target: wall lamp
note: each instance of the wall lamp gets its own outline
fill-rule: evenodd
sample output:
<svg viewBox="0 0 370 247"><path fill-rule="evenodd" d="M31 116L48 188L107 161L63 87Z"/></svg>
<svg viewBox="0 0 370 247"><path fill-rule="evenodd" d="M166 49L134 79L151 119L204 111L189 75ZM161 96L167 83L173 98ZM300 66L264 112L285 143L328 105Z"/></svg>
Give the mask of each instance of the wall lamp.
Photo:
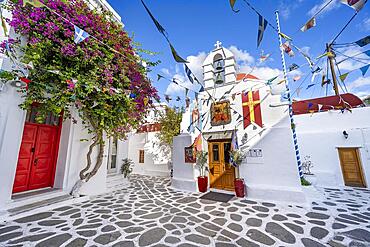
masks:
<svg viewBox="0 0 370 247"><path fill-rule="evenodd" d="M343 131L343 135L345 139L349 139L348 138L349 135L347 131Z"/></svg>

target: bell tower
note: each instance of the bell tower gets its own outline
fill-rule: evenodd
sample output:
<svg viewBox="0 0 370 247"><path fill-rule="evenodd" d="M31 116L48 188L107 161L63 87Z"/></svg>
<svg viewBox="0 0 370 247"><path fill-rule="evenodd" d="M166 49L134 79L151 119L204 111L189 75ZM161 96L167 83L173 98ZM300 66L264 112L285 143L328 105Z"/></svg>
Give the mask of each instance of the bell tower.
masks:
<svg viewBox="0 0 370 247"><path fill-rule="evenodd" d="M233 53L227 49L223 47L221 42L217 41L215 45L215 49L208 55L203 64L203 69L205 89L224 86L236 81L236 62Z"/></svg>

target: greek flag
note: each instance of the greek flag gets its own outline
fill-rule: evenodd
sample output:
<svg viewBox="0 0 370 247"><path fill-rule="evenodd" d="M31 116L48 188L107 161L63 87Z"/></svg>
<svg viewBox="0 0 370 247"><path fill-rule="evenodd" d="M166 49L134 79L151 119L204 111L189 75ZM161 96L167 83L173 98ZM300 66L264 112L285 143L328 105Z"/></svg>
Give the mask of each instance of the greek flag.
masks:
<svg viewBox="0 0 370 247"><path fill-rule="evenodd" d="M264 32L266 28L268 23L267 20L265 20L260 14L259 17L259 24L258 33L257 46L258 48L263 38Z"/></svg>
<svg viewBox="0 0 370 247"><path fill-rule="evenodd" d="M194 84L194 80L192 76L192 73L188 66L185 64L184 63L185 71L186 73L188 78L192 84Z"/></svg>
<svg viewBox="0 0 370 247"><path fill-rule="evenodd" d="M81 29L75 25L74 24L75 33L74 38L74 42L77 44L83 41L90 36L87 32L82 29Z"/></svg>

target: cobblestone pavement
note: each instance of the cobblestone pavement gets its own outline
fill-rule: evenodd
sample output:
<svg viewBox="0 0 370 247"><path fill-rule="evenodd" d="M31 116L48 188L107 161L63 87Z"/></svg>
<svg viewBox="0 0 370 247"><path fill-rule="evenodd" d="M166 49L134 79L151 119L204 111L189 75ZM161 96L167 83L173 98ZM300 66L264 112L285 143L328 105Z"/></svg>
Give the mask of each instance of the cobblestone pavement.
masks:
<svg viewBox="0 0 370 247"><path fill-rule="evenodd" d="M107 194L95 197L87 202L64 207L22 218L0 225L0 246L115 246L179 246L184 247L197 246L226 246L325 246L370 246L370 191L358 189L321 189L321 193L325 196L325 200L313 202L310 209L292 205L279 205L269 202L260 202L244 199L232 199L229 204L197 199L201 194L176 191L169 187L169 179L150 177L133 176L129 187Z"/></svg>

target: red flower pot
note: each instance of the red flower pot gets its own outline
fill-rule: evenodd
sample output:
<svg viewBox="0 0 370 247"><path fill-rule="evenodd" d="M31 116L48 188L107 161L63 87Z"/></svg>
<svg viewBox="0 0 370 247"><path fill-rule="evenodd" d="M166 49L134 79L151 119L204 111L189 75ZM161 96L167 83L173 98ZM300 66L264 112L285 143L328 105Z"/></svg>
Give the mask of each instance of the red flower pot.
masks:
<svg viewBox="0 0 370 247"><path fill-rule="evenodd" d="M198 176L198 188L200 192L206 192L208 188L208 177L204 176L200 176L199 178Z"/></svg>
<svg viewBox="0 0 370 247"><path fill-rule="evenodd" d="M235 189L235 193L237 197L245 197L245 188L244 179L235 179L234 182Z"/></svg>

